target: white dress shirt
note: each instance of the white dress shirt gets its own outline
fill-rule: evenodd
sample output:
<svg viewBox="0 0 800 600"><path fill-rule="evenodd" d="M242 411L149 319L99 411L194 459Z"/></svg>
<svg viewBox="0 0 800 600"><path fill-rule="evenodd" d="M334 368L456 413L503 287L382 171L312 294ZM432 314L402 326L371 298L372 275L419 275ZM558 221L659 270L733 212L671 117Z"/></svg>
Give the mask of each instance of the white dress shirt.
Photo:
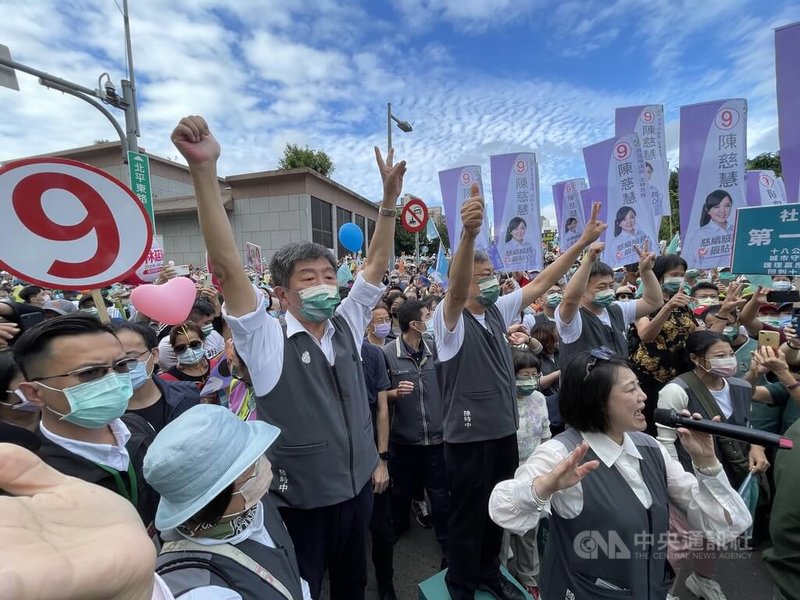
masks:
<svg viewBox="0 0 800 600"><path fill-rule="evenodd" d="M445 362L455 357L461 349L464 339L464 317L463 312L459 317L455 327L452 331L448 330L444 317L444 302L441 302L437 307L433 317L434 333L439 360ZM522 296L521 288L509 294L499 297L495 305L501 313L506 329L518 319L521 308ZM472 314L477 321L486 328L485 314Z"/></svg>
<svg viewBox="0 0 800 600"><path fill-rule="evenodd" d="M579 308L570 323L564 322L560 317L560 304L555 310L555 319L556 327L562 342L568 344L575 342L580 338L582 331L582 316ZM627 302L622 302L616 301L612 303L621 308L624 324L626 328L632 324L636 319L637 302L633 301ZM611 327L610 317L607 309L603 308L600 314L596 315L601 322L607 326Z"/></svg>
<svg viewBox="0 0 800 600"><path fill-rule="evenodd" d="M750 527L752 520L746 505L736 491L732 489L724 472L720 470L716 475L692 474L686 472L680 463L670 457L666 449L659 444L666 466L668 501L685 512L691 529L702 531L708 539L730 541ZM549 473L568 456L566 446L555 438L539 446L531 457L517 469L514 479L498 483L492 492L489 503L489 513L492 520L500 526L520 535L536 527L543 510L533 498L531 484L535 477ZM652 506L653 498L643 478L640 462L643 458L630 437L625 433L623 444L619 445L604 434L582 432L583 438L606 467L615 467L645 508ZM572 487L555 492L548 502L549 510L566 519L575 518L582 512L584 499L581 482Z"/></svg>
<svg viewBox="0 0 800 600"><path fill-rule="evenodd" d="M118 418L108 424L117 442L113 445L92 443L63 437L48 430L42 421L40 425L40 429L43 435L55 444L91 462L109 467L118 471L127 471L130 460L126 445L132 435L125 424Z"/></svg>
<svg viewBox="0 0 800 600"><path fill-rule="evenodd" d="M251 524L236 536L223 540L208 538L197 538L185 535L175 529L162 532L162 538L166 541L190 540L201 545L210 546L225 544L235 545L248 539L271 548L277 547L264 525L264 515L263 506L260 501L257 506L256 514ZM210 585L196 588L177 597L177 600L242 600L242 596L231 589ZM156 600L173 600L174 596L169 591L165 583L156 574L156 584L152 598ZM310 590L306 581L301 579L303 600L311 600Z"/></svg>
<svg viewBox="0 0 800 600"><path fill-rule="evenodd" d="M285 338L280 321L268 315L265 308L263 295L254 287L254 310L246 315L235 317L223 313L230 328L235 347L247 366L256 395L262 396L268 393L277 385L283 371L284 345ZM349 293L336 310L336 314L344 318L350 329L357 348L360 350L367 327L372 318L372 310L384 292L385 287L372 285L359 273ZM334 329L332 323L328 320L326 330L321 340L310 334L332 365L335 358L332 340ZM285 316L287 337L308 330L288 312Z"/></svg>

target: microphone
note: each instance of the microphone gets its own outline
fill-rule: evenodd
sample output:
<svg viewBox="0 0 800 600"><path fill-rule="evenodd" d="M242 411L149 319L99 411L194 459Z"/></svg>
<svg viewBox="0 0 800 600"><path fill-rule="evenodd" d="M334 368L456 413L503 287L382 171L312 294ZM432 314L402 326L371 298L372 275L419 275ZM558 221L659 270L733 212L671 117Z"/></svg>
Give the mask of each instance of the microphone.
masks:
<svg viewBox="0 0 800 600"><path fill-rule="evenodd" d="M706 433L716 436L725 437L761 446L782 449L793 449L793 443L791 439L760 430L703 419L696 419L684 416L673 409L655 409L655 423L675 428L681 427Z"/></svg>

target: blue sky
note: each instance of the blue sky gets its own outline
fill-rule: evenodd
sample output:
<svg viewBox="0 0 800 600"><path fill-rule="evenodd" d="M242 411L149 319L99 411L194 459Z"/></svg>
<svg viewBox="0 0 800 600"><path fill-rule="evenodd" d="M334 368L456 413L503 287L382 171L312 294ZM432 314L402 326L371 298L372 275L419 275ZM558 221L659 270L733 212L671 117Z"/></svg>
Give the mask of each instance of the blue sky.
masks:
<svg viewBox="0 0 800 600"><path fill-rule="evenodd" d="M220 173L226 175L274 168L286 141L327 150L336 165L335 179L365 196L378 200L380 187L371 147L386 144L385 102L392 101L396 115L413 123L414 132L394 134L397 155L408 160L407 191L439 204L438 171L463 164L482 163L488 189L488 155L524 150L538 152L544 215L553 216L550 186L558 180L584 176L581 148L613 135L614 107L658 102L666 105L668 146L671 162L677 163L678 108L682 105L728 97L747 97L750 103L748 134L749 155L777 150L773 28L800 19L800 6L792 1L586 0L377 0L360 2L263 0L131 0L134 55L140 99L141 145L154 153L175 158L168 133L182 115L205 114L223 145ZM125 69L121 13L113 0L34 1L0 0L0 43L8 45L16 59L92 88L104 70L119 84ZM0 160L89 144L96 138L114 139L114 131L94 109L38 85L33 77L20 76L21 93L0 88Z"/></svg>

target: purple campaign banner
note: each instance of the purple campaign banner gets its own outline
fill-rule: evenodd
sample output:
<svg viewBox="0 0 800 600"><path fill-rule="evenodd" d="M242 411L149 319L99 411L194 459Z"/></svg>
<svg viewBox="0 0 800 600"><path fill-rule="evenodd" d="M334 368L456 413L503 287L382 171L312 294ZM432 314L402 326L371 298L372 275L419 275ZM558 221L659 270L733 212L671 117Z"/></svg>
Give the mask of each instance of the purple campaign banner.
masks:
<svg viewBox="0 0 800 600"><path fill-rule="evenodd" d="M607 206L604 198L600 196L594 188L587 188L580 191L580 195L586 220L591 219L592 207L595 202L598 202L602 205L597 219L602 222L607 222ZM605 242L605 232L603 232L598 241Z"/></svg>
<svg viewBox="0 0 800 600"><path fill-rule="evenodd" d="M727 99L680 107L680 226L683 243L681 254L690 268L705 269L726 267L730 265L733 237L735 210L746 205L745 184L747 105L745 99Z"/></svg>
<svg viewBox="0 0 800 600"><path fill-rule="evenodd" d="M669 214L668 197L669 171L666 153L666 144L663 105L645 105L631 107L617 108L615 112L615 136L619 138L625 135L634 133L638 135L641 145L646 167L648 182L648 189L647 194L651 203L653 215L657 224L659 217Z"/></svg>
<svg viewBox="0 0 800 600"><path fill-rule="evenodd" d="M556 183L552 187L559 239L559 246L563 253L579 239L585 228L586 215L580 192L586 189L586 184L583 178L579 178Z"/></svg>
<svg viewBox="0 0 800 600"><path fill-rule="evenodd" d="M774 172L770 170L755 170L746 172L746 197L748 206L758 206L781 205L786 204L786 195L781 178L776 177Z"/></svg>
<svg viewBox="0 0 800 600"><path fill-rule="evenodd" d="M495 237L496 246L505 272L520 271L541 270L543 266L540 213L538 167L535 153L513 153L490 157Z"/></svg>
<svg viewBox="0 0 800 600"><path fill-rule="evenodd" d="M781 165L787 200L790 204L800 202L800 22L777 29L775 33L776 71L779 140Z"/></svg>
<svg viewBox="0 0 800 600"><path fill-rule="evenodd" d="M439 172L440 187L448 232L451 243L451 255L455 254L459 245L462 229L460 212L464 201L470 197L473 183L477 183L480 194L484 194L480 166L470 165ZM476 248L485 250L489 248L488 229L488 223L486 220L476 240Z"/></svg>

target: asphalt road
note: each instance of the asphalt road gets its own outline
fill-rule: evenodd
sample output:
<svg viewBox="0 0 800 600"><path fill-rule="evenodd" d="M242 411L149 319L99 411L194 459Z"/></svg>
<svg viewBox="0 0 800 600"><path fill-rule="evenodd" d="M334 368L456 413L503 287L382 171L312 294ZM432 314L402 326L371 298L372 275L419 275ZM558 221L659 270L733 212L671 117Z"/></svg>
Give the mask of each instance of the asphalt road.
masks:
<svg viewBox="0 0 800 600"><path fill-rule="evenodd" d="M398 542L395 548L394 566L395 570L395 587L399 600L419 600L417 584L438 572L441 558L440 552L433 531L420 528L412 518L412 527ZM729 600L772 600L772 583L762 560L761 548L740 558L718 561L716 578ZM369 600L378 598L371 562L369 568L369 580L366 597ZM682 586L676 591L680 600L696 600L695 596L689 592ZM690 570L677 574L680 584L692 572ZM327 591L323 591L323 599L328 600Z"/></svg>

